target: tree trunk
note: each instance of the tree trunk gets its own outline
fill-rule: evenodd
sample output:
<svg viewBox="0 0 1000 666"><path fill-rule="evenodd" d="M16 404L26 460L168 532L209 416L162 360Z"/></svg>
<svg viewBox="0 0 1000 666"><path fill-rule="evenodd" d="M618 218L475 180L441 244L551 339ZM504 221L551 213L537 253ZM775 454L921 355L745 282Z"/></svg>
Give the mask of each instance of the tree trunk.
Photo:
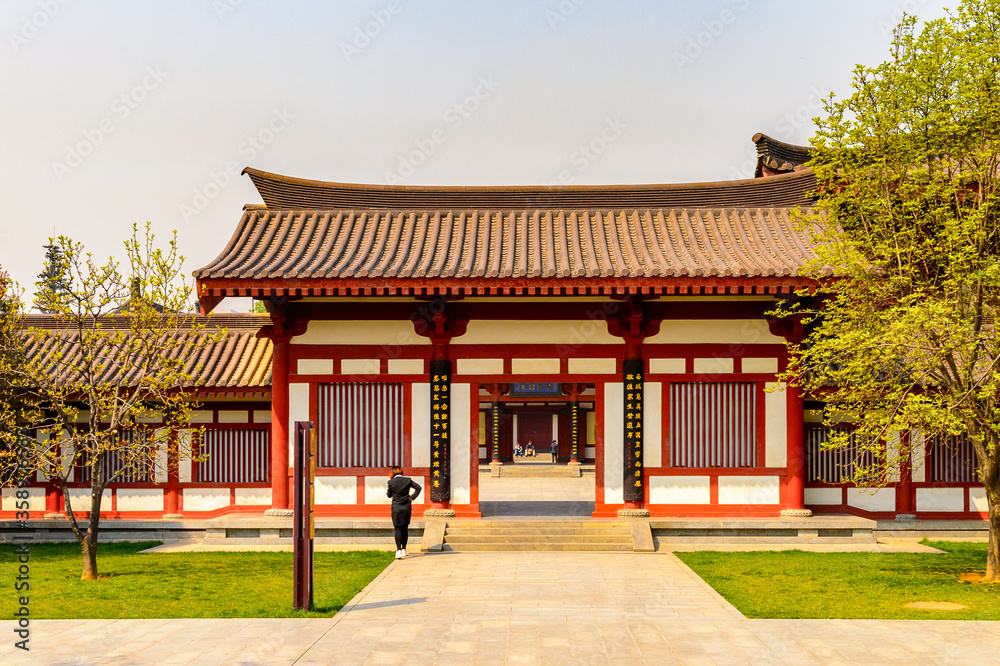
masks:
<svg viewBox="0 0 1000 666"><path fill-rule="evenodd" d="M92 539L89 533L81 543L82 555L82 571L81 580L98 580L97 555L97 547L96 538Z"/></svg>
<svg viewBox="0 0 1000 666"><path fill-rule="evenodd" d="M989 529L989 537L986 570L983 582L1000 582L1000 488L995 487L986 487L986 491L989 507L988 525Z"/></svg>

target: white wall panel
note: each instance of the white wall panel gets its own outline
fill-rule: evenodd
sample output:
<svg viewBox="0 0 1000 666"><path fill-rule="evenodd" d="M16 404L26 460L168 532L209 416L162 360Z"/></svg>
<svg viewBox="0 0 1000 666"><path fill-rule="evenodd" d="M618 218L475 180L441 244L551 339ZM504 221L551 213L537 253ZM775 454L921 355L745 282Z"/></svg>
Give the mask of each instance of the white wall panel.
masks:
<svg viewBox="0 0 1000 666"><path fill-rule="evenodd" d="M662 384L658 382L646 382L644 386L643 407L643 463L646 468L661 466L663 442L662 433Z"/></svg>
<svg viewBox="0 0 1000 666"><path fill-rule="evenodd" d="M473 443L471 439L472 435L471 393L471 385L466 383L456 383L451 385L451 435L452 439L450 452L451 458L451 503L456 504L467 504L471 502L471 476L472 446L478 447L478 443Z"/></svg>
<svg viewBox="0 0 1000 666"><path fill-rule="evenodd" d="M620 504L624 503L623 486L623 429L624 425L623 404L623 384L619 382L604 383L604 503L609 504Z"/></svg>
<svg viewBox="0 0 1000 666"><path fill-rule="evenodd" d="M780 500L780 481L778 477L764 477L746 476L726 477L718 477L719 504L752 504L759 505L778 504Z"/></svg>
<svg viewBox="0 0 1000 666"><path fill-rule="evenodd" d="M710 478L706 476L651 476L649 480L649 503L654 504L710 504Z"/></svg>
<svg viewBox="0 0 1000 666"><path fill-rule="evenodd" d="M765 392L764 396L765 404L764 414L765 422L765 467L785 467L787 463L787 394L784 383L772 383L765 383ZM771 393L770 389L775 386L779 388Z"/></svg>
<svg viewBox="0 0 1000 666"><path fill-rule="evenodd" d="M315 502L322 505L335 504L357 504L357 479L353 476L316 476L315 481Z"/></svg>
<svg viewBox="0 0 1000 666"><path fill-rule="evenodd" d="M934 487L930 488L916 488L916 511L921 512L960 512L964 510L966 488L949 488Z"/></svg>
<svg viewBox="0 0 1000 666"><path fill-rule="evenodd" d="M847 488L847 497L848 505L860 509L874 512L879 511L895 511L895 490L892 488Z"/></svg>
<svg viewBox="0 0 1000 666"><path fill-rule="evenodd" d="M430 467L430 383L413 383L411 390L411 462L414 467Z"/></svg>

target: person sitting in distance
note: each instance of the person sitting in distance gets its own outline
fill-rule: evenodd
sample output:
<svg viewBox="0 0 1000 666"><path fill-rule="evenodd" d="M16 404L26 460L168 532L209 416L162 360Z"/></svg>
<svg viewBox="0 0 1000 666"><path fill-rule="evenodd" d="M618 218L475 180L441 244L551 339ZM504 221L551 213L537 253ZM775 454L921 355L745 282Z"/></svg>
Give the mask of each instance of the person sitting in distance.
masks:
<svg viewBox="0 0 1000 666"><path fill-rule="evenodd" d="M526 456L535 457L535 448L532 442L529 441L526 448L525 454Z"/></svg>
<svg viewBox="0 0 1000 666"><path fill-rule="evenodd" d="M514 451L513 455L517 457L523 457L524 451L522 446L519 442L515 442Z"/></svg>

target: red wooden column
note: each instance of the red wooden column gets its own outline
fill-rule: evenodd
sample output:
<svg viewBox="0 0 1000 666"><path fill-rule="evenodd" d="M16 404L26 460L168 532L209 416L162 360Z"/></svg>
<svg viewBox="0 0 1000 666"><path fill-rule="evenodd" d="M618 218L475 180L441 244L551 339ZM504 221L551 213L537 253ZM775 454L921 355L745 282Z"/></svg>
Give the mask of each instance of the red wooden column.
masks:
<svg viewBox="0 0 1000 666"><path fill-rule="evenodd" d="M658 334L662 317L645 314L640 299L630 297L625 301L618 317L607 319L609 333L622 338L625 343L625 351L622 368L623 394L623 490L624 508L617 513L623 517L649 517L649 512L644 506L646 476L643 455L642 414L644 395L645 362L642 355L642 344L646 338Z"/></svg>
<svg viewBox="0 0 1000 666"><path fill-rule="evenodd" d="M271 315L272 325L263 327L256 336L271 338L272 346L271 438L270 472L271 476L272 504L264 515L289 516L293 514L290 508L289 473L289 346L292 338L305 332L308 323L308 319L297 319L286 314L285 299L272 297L271 301L266 303Z"/></svg>
<svg viewBox="0 0 1000 666"><path fill-rule="evenodd" d="M812 511L804 507L804 489L806 473L804 426L804 400L801 387L794 383L789 383L785 390L786 394L786 508L779 513L783 517L812 517ZM806 337L806 332L800 317L791 317L784 319L772 319L768 321L771 334L785 338L786 342L800 345Z"/></svg>
<svg viewBox="0 0 1000 666"><path fill-rule="evenodd" d="M167 445L167 480L165 496L164 518L180 518L179 507L179 455L178 432L174 430L169 435Z"/></svg>
<svg viewBox="0 0 1000 666"><path fill-rule="evenodd" d="M797 517L807 517L812 515L811 510L806 509L804 503L804 487L806 471L804 437L804 401L800 388L793 384L786 387L786 430L787 434L786 491L786 508L780 512L782 516Z"/></svg>
<svg viewBox="0 0 1000 666"><path fill-rule="evenodd" d="M430 487L428 494L430 505L424 512L425 517L453 517L455 513L451 506L451 485L450 481L451 449L450 406L451 366L449 344L452 338L465 334L468 320L445 312L447 301L438 298L412 317L416 334L430 338L432 346L429 366L431 390L431 409L430 420L431 464Z"/></svg>
<svg viewBox="0 0 1000 666"><path fill-rule="evenodd" d="M271 437L271 467L272 507L268 513L283 515L289 510L288 457L288 446L289 438L288 431L289 397L288 379L289 369L289 339L285 337L272 337L272 364Z"/></svg>
<svg viewBox="0 0 1000 666"><path fill-rule="evenodd" d="M914 512L912 481L912 443L908 433L900 433L901 439L900 443L901 449L904 453L900 463L900 477L896 489L896 520L900 521L915 520L916 516Z"/></svg>

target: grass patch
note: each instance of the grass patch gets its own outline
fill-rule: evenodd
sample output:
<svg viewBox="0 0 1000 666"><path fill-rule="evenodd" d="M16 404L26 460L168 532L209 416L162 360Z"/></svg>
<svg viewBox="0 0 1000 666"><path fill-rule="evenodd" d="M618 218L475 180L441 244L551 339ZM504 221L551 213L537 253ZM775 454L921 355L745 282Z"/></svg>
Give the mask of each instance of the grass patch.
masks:
<svg viewBox="0 0 1000 666"><path fill-rule="evenodd" d="M175 618L277 617L330 617L393 561L393 553L370 551L314 554L314 612L294 612L292 608L292 553L272 552L168 553L137 554L141 550L157 545L157 542L99 544L98 564L100 581L80 581L81 563L80 547L75 544L30 544L30 606L32 619ZM0 580L13 581L18 566L12 545L0 545ZM10 618L15 609L16 595L12 590L0 596L0 617Z"/></svg>
<svg viewBox="0 0 1000 666"><path fill-rule="evenodd" d="M984 584L971 582L984 572L987 543L933 542L924 540L924 544L947 552L943 554L878 553L818 553L798 551L758 552L679 552L675 554L748 618L803 618L1000 620L1000 584ZM905 608L906 602L955 602L968 607L963 610L921 610Z"/></svg>

